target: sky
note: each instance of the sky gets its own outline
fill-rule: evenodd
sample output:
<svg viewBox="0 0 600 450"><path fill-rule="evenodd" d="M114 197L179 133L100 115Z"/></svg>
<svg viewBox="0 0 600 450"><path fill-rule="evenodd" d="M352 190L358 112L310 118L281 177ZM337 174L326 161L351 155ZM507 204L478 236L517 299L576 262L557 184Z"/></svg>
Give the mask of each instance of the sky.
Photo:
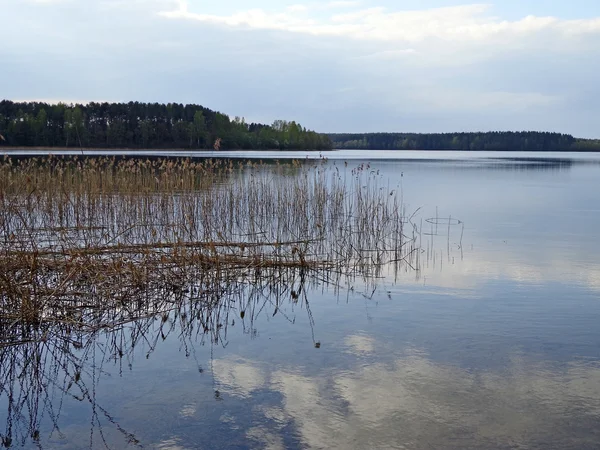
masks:
<svg viewBox="0 0 600 450"><path fill-rule="evenodd" d="M494 0L484 3L448 0L339 0L335 1L277 0L0 0L0 98L15 100L42 100L51 102L128 101L195 103L250 121L270 123L277 119L295 120L308 128L323 132L434 132L512 130L558 131L581 137L600 138L600 0Z"/></svg>

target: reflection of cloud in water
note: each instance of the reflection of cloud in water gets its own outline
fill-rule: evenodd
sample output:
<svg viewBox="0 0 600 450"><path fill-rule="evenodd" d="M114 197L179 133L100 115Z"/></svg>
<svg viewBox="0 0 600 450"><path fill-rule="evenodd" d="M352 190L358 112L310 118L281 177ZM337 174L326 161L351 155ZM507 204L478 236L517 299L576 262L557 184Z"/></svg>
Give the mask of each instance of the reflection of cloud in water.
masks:
<svg viewBox="0 0 600 450"><path fill-rule="evenodd" d="M265 384L265 377L260 369L243 359L236 359L224 358L226 359L215 360L213 369L215 378L222 384L227 387L228 392L234 395L245 398L250 397L253 391L262 388Z"/></svg>
<svg viewBox="0 0 600 450"><path fill-rule="evenodd" d="M162 450L185 450L185 447L180 446L178 443L178 439L168 439L166 440L161 442L156 448Z"/></svg>
<svg viewBox="0 0 600 450"><path fill-rule="evenodd" d="M453 263L445 259L442 264L423 266L419 278L415 279L414 273L401 273L402 283L422 284L453 289L474 289L483 282L490 280L496 280L507 279L517 283L543 284L553 282L578 285L591 290L600 291L600 265L591 263L577 263L578 260L571 255L540 253L532 255L523 254L520 248L502 250L494 249L487 252L477 251L473 252L467 251L462 261L456 256ZM393 279L393 275L391 271L386 278Z"/></svg>
<svg viewBox="0 0 600 450"><path fill-rule="evenodd" d="M572 259L566 258L559 259L548 255L538 255L538 259L533 261L519 260L513 255L503 255L499 253L490 254L494 261L479 259L461 262L464 266L461 271L466 279L477 277L489 279L497 279L506 278L521 283L545 284L551 282L558 282L568 284L574 284L594 290L600 290L600 265L594 264L574 264Z"/></svg>
<svg viewBox="0 0 600 450"><path fill-rule="evenodd" d="M172 439L168 439L164 441L161 442L156 448L159 450L186 450L190 447L183 447L179 444L179 440L178 438L174 438Z"/></svg>
<svg viewBox="0 0 600 450"><path fill-rule="evenodd" d="M180 440L177 438L173 438L162 441L155 448L158 450L186 450L187 448L180 445L179 446Z"/></svg>
<svg viewBox="0 0 600 450"><path fill-rule="evenodd" d="M283 450L285 447L283 440L280 434L275 433L271 431L268 428L261 426L257 427L254 427L248 430L246 434L247 438L260 444L260 448L266 450Z"/></svg>
<svg viewBox="0 0 600 450"><path fill-rule="evenodd" d="M220 423L227 423L232 430L237 430L240 428L237 424L236 418L230 414L228 413L224 413L226 414L221 415L219 419Z"/></svg>
<svg viewBox="0 0 600 450"><path fill-rule="evenodd" d="M267 419L277 424L277 426L282 427L286 425L288 419L285 412L282 408L278 407L260 405L254 409Z"/></svg>
<svg viewBox="0 0 600 450"><path fill-rule="evenodd" d="M240 372L262 374L250 384L246 376L231 377L227 375L238 371L229 366L224 372L228 380L221 379L220 371L214 374L231 394L245 397L262 382L262 389L271 389L283 396L283 411L274 410L278 419L270 430L252 429L250 436L270 448L278 448L282 440L274 438L273 433L280 432L283 416L294 422L305 445L314 448L496 448L503 445L512 448L530 445L593 448L594 439L598 439L597 424L600 417L600 366L577 361L562 367L529 360L520 355L513 356L506 370L501 372L475 372L448 365L437 364L416 351L389 364L382 363L359 367L354 371L323 373L311 378L293 369L278 370L269 375L244 360ZM271 409L256 408L256 412L270 420Z"/></svg>
<svg viewBox="0 0 600 450"><path fill-rule="evenodd" d="M361 335L352 335L347 337L344 342L347 347L347 352L358 355L364 355L369 354L373 352L375 348L375 340L369 336Z"/></svg>
<svg viewBox="0 0 600 450"><path fill-rule="evenodd" d="M189 404L183 406L180 412L180 416L183 417L193 417L196 413L196 405L189 405Z"/></svg>
<svg viewBox="0 0 600 450"><path fill-rule="evenodd" d="M289 419L284 410L278 407L268 407L262 405L254 408L253 413L258 415L269 421L269 426L257 426L249 429L246 433L247 438L259 444L256 448L275 450L284 449L285 445L282 436L283 428L288 424Z"/></svg>

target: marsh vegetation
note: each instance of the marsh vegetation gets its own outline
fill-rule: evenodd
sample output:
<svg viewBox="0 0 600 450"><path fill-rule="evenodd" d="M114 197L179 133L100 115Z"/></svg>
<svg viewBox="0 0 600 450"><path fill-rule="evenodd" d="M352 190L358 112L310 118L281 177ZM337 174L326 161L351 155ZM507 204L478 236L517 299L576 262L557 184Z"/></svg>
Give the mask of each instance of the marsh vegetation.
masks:
<svg viewBox="0 0 600 450"><path fill-rule="evenodd" d="M218 303L242 286L266 283L274 289L288 291L291 298L299 296L293 281L297 277L323 280L335 288L356 277L368 279L379 276L383 268L399 270L418 266L418 231L405 210L397 192L379 184L377 177L361 165L346 179L334 168L316 165L257 165L212 161L166 160L52 159L5 160L0 167L0 275L2 346L51 339L56 322L74 331L92 331L102 327L113 327L143 317L177 308L180 301ZM294 178L285 176L292 170Z"/></svg>
<svg viewBox="0 0 600 450"><path fill-rule="evenodd" d="M368 442L383 446L393 441L409 447L495 448L510 440L522 446L558 445L592 449L596 440L598 365L593 346L598 308L593 246L589 246L594 214L584 208L591 200L598 165L507 164L374 162L306 161L290 164L211 161L42 158L4 161L0 164L1 247L0 448L169 448L266 447L274 443L284 448L333 447L363 448ZM562 222L542 199L554 199L570 219ZM561 239L568 228L580 234ZM483 188L490 201L481 203ZM587 249L575 258L574 249ZM518 423L503 420L519 416Z"/></svg>
<svg viewBox="0 0 600 450"><path fill-rule="evenodd" d="M0 165L0 395L10 398L6 433L1 433L3 446L39 440L41 416L50 417L58 434L61 400L65 395L93 404L96 424L115 421L97 402L87 382L95 379L95 372L82 377L87 358L101 347L102 359L125 365L137 344L143 341L147 355L176 328L187 347L199 342L218 346L226 341L227 329L238 320L246 333L254 333L253 319L266 308L276 315L284 304L305 310L312 323L307 289L317 284L338 291L358 279L372 283L384 272L416 269L419 263L419 230L410 220L397 187L383 186L380 178L364 164L342 174L338 168L320 163L269 164L157 159L87 159L50 157L15 160L5 158ZM134 436L116 426L130 444L138 442Z"/></svg>

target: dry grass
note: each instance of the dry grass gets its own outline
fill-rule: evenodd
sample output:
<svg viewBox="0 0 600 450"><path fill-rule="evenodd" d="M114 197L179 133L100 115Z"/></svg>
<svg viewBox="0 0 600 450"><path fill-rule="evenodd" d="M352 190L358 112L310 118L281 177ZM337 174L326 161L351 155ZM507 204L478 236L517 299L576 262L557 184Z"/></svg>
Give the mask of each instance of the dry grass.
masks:
<svg viewBox="0 0 600 450"><path fill-rule="evenodd" d="M378 179L361 166L345 177L334 167L301 164L273 165L211 161L169 160L65 159L57 158L14 160L6 158L0 166L0 347L40 338L40 333L27 334L44 323L65 324L84 331L117 325L176 307L184 299L199 302L218 302L240 287L260 283L278 287L297 277L313 277L335 286L350 278L373 279L387 266L412 268L418 261L417 232L411 225L409 238L403 233L407 218L397 193L379 185Z"/></svg>

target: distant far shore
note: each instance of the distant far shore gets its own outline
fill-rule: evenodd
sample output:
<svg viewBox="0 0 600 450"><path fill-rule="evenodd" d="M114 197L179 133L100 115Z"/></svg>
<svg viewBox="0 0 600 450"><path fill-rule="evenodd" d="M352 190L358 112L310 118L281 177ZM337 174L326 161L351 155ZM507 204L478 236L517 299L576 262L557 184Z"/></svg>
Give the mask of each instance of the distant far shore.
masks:
<svg viewBox="0 0 600 450"><path fill-rule="evenodd" d="M445 133L364 133L328 134L335 149L344 149L421 150L479 151L566 152L600 152L600 140L576 138L571 135L551 132L538 132L530 131L514 132L508 131L506 132L467 132Z"/></svg>
<svg viewBox="0 0 600 450"><path fill-rule="evenodd" d="M4 146L0 145L0 152L8 150L11 151L51 151L55 150L60 152L65 151L71 151L75 152L82 151L124 151L128 152L143 151L152 151L179 152L202 151L217 151L213 149L166 148L131 148L121 147L117 148L103 147L59 147L37 146ZM222 151L224 150L217 150Z"/></svg>
<svg viewBox="0 0 600 450"><path fill-rule="evenodd" d="M142 153L147 152L183 153L196 152L212 152L216 153L223 152L271 152L275 153L286 152L293 152L299 150L259 149L223 149L217 150L210 148L133 148L121 147L117 148L111 147L85 147L81 148L71 147L24 146L4 146L0 145L0 154L7 151L14 152L18 151L25 152L38 152L43 151L51 154L55 151L58 155L67 151L72 153L81 152L128 152L133 153L138 152ZM430 152L434 151L447 152L468 152L472 153L489 152L541 153L545 152L568 153L589 153L600 152L600 149L565 149L543 150L501 149L486 150L472 149L395 149L359 148L334 148L330 150L300 150L305 151L324 153L328 153L342 150L361 151L367 153L371 151L385 151L396 152L417 151Z"/></svg>
<svg viewBox="0 0 600 450"><path fill-rule="evenodd" d="M131 148L121 147L117 148L111 147L58 147L36 146L0 146L0 154L4 151L47 151L51 153L53 151L62 152L66 151L73 152L89 152L93 151L110 152L145 152L149 151L156 152L211 152L243 151L252 152L258 151L265 152L298 151L296 150L262 149L224 149L216 150L213 148L196 148L192 149L188 148ZM305 151L323 152L327 152L332 150L307 150Z"/></svg>

